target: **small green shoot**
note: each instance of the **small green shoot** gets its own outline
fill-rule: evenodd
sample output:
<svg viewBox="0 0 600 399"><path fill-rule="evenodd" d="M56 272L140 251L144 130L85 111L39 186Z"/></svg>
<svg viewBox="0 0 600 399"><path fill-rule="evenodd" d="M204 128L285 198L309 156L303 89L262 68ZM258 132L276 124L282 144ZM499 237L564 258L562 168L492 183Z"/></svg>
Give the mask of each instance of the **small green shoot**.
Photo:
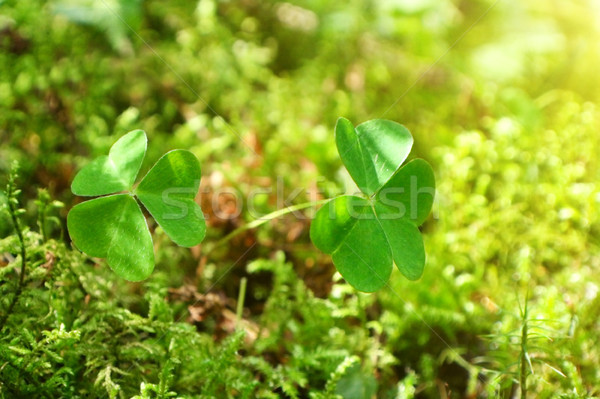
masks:
<svg viewBox="0 0 600 399"><path fill-rule="evenodd" d="M199 244L203 240L206 230L204 218L201 209L194 199L198 191L201 174L199 162L191 152L183 150L172 150L159 159L134 190L133 186L145 155L147 144L146 134L141 130L135 130L121 137L111 148L108 156L101 156L86 166L75 176L71 187L74 194L82 196L103 196L74 206L67 216L67 224L70 235L76 247L90 256L106 258L109 265L119 276L131 281L139 281L149 277L154 267L154 256L152 238L144 217L136 198L142 203L169 237L180 246L189 247Z"/></svg>
<svg viewBox="0 0 600 399"><path fill-rule="evenodd" d="M15 161L12 166L5 192L6 194L6 204L0 204L7 208L13 227L18 238L21 260L21 266L19 276L19 281L8 308L5 313L0 316L0 332L2 332L10 315L13 311L18 300L25 286L25 278L27 259L27 250L22 228L20 218L25 212L24 208L20 208L18 197L21 192L17 187L16 182L18 178L19 164Z"/></svg>
<svg viewBox="0 0 600 399"><path fill-rule="evenodd" d="M339 118L335 130L337 148L344 165L364 196L346 195L332 199L318 211L311 226L310 235L315 246L327 254L331 254L335 265L347 282L360 291L371 292L379 290L388 282L394 262L404 276L411 280L416 280L422 275L425 262L425 250L418 226L424 222L431 210L435 193L435 180L432 169L425 160L415 159L401 167L412 149L413 139L410 133L403 125L387 120L371 120L355 127L346 118Z"/></svg>

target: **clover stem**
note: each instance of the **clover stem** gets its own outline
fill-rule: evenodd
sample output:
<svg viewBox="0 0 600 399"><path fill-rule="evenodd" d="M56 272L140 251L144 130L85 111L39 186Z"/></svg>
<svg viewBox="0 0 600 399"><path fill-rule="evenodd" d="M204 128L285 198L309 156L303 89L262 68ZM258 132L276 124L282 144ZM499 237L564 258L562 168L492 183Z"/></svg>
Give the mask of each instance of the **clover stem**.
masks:
<svg viewBox="0 0 600 399"><path fill-rule="evenodd" d="M300 210L323 204L331 200L329 199L323 199L325 200L312 201L291 206L272 212L234 230L208 248L207 253L229 241L234 237L248 230L256 228L270 221L290 213Z"/></svg>

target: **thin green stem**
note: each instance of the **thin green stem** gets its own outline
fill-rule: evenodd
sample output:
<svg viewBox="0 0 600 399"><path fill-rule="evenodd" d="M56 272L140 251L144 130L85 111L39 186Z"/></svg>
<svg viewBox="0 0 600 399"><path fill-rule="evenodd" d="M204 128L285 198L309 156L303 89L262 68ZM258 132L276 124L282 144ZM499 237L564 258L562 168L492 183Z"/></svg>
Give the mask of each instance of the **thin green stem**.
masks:
<svg viewBox="0 0 600 399"><path fill-rule="evenodd" d="M522 334L521 338L522 344L520 360L520 381L521 399L526 399L527 395L527 389L526 385L527 375L527 371L526 346L528 330L527 322L526 320L522 327Z"/></svg>
<svg viewBox="0 0 600 399"><path fill-rule="evenodd" d="M45 244L47 241L47 235L45 226L46 214L46 205L45 203L41 203L39 207L40 207L38 213L38 227L40 232L42 236L42 240Z"/></svg>
<svg viewBox="0 0 600 399"><path fill-rule="evenodd" d="M527 399L527 365L529 362L527 347L528 335L528 292L525 299L524 309L522 311L522 322L523 320L521 335L521 342L520 365L520 382L519 380L521 395L521 399Z"/></svg>
<svg viewBox="0 0 600 399"><path fill-rule="evenodd" d="M25 242L17 215L17 209L12 200L14 196L14 185L9 184L7 192L7 196L9 211L13 225L20 243L21 263L21 268L19 282L10 304L6 312L0 320L0 332L3 331L6 322L9 316L12 312L18 300L24 286L26 265L26 251Z"/></svg>
<svg viewBox="0 0 600 399"><path fill-rule="evenodd" d="M236 320L237 326L239 329L241 322L242 318L246 292L247 282L247 277L242 277L240 283L240 288L238 296L236 311Z"/></svg>
<svg viewBox="0 0 600 399"><path fill-rule="evenodd" d="M206 252L209 253L213 250L229 241L234 237L248 230L256 228L270 221L290 213L329 202L329 199L308 202L292 206L277 210L238 228L234 230L208 248Z"/></svg>

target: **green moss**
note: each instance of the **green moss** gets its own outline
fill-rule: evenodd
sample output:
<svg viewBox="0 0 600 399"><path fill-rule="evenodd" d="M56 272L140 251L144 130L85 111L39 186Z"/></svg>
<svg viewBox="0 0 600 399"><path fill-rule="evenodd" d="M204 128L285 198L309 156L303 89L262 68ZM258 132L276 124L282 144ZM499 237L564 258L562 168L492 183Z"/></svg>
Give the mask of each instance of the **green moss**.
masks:
<svg viewBox="0 0 600 399"><path fill-rule="evenodd" d="M370 393L375 380L378 397L439 397L442 389L451 397L509 397L516 385L524 322L530 322L532 373L527 378L529 397L592 397L600 395L599 267L600 259L599 63L597 10L586 4L550 7L544 0L502 3L453 1L351 2L199 1L115 1L150 48L112 18L94 23L56 12L56 4L91 4L77 1L4 0L0 20L0 182L4 187L13 160L20 160L20 220L27 257L24 285L0 335L0 397L266 397L334 397L359 380L353 394ZM142 174L168 149L187 148L202 161L204 205L214 193L231 189L245 199L256 187L273 189L256 204L264 215L278 208L276 189L300 204L319 191L327 198L343 192L345 181L331 132L339 115L358 122L380 117L404 123L415 136L415 154L432 163L439 188L433 216L422 227L427 255L425 274L415 283L392 277L390 286L376 295L359 295L334 274L332 265L309 243L308 222L289 216L249 232L210 253L176 247L152 224L157 269L149 280L131 285L115 277L106 264L71 250L64 228L66 213L78 201L68 190L75 172L92 158L106 153L116 138L133 129L145 129L152 143ZM21 246L10 215L0 206L0 316L6 315L20 282ZM239 216L227 221L209 217L208 245L254 217L245 202ZM242 321L234 318L240 281L249 280ZM528 293L528 320L519 311Z"/></svg>

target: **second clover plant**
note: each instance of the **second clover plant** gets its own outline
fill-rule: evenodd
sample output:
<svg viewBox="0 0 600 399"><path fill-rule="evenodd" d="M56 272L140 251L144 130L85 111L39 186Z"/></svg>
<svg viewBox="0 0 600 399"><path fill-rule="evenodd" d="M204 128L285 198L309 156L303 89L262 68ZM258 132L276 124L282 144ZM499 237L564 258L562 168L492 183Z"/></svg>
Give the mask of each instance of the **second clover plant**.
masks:
<svg viewBox="0 0 600 399"><path fill-rule="evenodd" d="M324 252L330 254L337 269L347 282L360 291L373 292L382 288L388 281L394 263L409 280L416 280L422 275L425 262L425 252L422 238L418 228L430 213L435 193L435 181L432 169L426 161L419 159L413 160L401 167L411 151L413 139L410 133L403 125L387 120L372 120L354 127L348 119L340 118L335 127L336 144L343 163L361 192L362 196L346 195L332 199L318 211L311 225L310 235L314 245Z"/></svg>
<svg viewBox="0 0 600 399"><path fill-rule="evenodd" d="M191 152L184 150L173 150L161 157L134 189L134 183L145 155L147 144L146 134L141 130L135 130L121 137L111 148L108 156L101 156L83 168L75 177L72 183L72 193L81 196L102 196L82 203L72 208L67 217L67 224L70 235L76 247L90 256L104 258L117 275L131 281L143 280L151 274L155 264L152 238L144 216L136 198L140 201L169 237L178 245L188 247L199 244L205 236L206 228L202 211L194 199L198 191L201 174L199 161Z"/></svg>

